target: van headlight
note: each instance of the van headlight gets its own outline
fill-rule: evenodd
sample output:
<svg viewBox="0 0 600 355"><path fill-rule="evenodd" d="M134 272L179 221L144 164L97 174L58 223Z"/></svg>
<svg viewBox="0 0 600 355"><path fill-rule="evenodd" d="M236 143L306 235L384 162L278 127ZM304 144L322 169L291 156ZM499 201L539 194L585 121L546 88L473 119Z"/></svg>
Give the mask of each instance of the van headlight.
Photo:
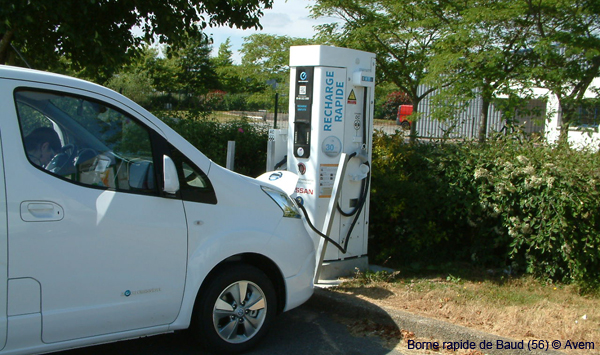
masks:
<svg viewBox="0 0 600 355"><path fill-rule="evenodd" d="M261 186L262 190L282 209L284 217L297 218L301 218L300 213L294 201L285 193L281 191L265 186Z"/></svg>

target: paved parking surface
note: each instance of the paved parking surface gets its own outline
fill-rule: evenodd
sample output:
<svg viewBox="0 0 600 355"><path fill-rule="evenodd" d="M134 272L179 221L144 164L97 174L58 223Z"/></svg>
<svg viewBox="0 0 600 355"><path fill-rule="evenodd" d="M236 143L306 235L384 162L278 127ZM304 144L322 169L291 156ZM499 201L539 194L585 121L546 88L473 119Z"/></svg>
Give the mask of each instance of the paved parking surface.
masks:
<svg viewBox="0 0 600 355"><path fill-rule="evenodd" d="M390 354L395 355L401 353L384 348L381 340L376 337L355 336L350 333L347 326L337 321L339 310L331 311L325 310L318 297L314 297L309 302L298 308L277 317L269 333L262 343L254 350L245 354L252 355L307 355L333 355L338 354L357 355L361 354L378 355ZM189 354L206 355L210 353L201 351L194 341L190 338L186 332L162 335L62 352L57 353L63 355L103 355L107 354L148 355L185 355Z"/></svg>

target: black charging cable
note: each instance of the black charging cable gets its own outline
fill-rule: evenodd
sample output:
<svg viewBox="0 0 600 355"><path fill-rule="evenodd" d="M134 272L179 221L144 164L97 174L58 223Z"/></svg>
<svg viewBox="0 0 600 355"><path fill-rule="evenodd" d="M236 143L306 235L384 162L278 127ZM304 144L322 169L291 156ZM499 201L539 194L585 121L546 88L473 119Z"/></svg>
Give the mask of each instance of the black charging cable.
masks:
<svg viewBox="0 0 600 355"><path fill-rule="evenodd" d="M310 220L308 213L299 200L297 204L299 208L300 208L304 215L307 223L312 230L318 235L332 244L344 254L347 252L348 243L352 232L364 207L367 199L370 183L370 166L368 162L364 163L369 167L369 171L361 186L362 188L361 194L359 197L359 202L355 209L349 214L342 211L338 202L337 208L340 213L347 217L355 216L354 217L344 240L343 246L317 229ZM357 155L354 153L349 156L349 159Z"/></svg>
<svg viewBox="0 0 600 355"><path fill-rule="evenodd" d="M278 169L285 164L286 164L287 160L287 155L285 155L283 159L278 163L274 166L274 170L277 170Z"/></svg>

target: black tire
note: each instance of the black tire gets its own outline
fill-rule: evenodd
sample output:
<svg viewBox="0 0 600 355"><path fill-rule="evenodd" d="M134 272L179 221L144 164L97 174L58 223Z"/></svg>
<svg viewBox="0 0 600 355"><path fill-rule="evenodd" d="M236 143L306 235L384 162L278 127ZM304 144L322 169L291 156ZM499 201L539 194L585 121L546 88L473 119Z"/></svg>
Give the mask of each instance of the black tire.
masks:
<svg viewBox="0 0 600 355"><path fill-rule="evenodd" d="M262 271L250 265L241 263L226 266L217 273L202 290L196 309L195 320L196 336L202 339L208 349L220 353L237 353L249 350L253 347L265 336L277 310L276 295L272 282Z"/></svg>
<svg viewBox="0 0 600 355"><path fill-rule="evenodd" d="M408 121L404 121L400 123L401 127L405 130L410 130L410 122Z"/></svg>

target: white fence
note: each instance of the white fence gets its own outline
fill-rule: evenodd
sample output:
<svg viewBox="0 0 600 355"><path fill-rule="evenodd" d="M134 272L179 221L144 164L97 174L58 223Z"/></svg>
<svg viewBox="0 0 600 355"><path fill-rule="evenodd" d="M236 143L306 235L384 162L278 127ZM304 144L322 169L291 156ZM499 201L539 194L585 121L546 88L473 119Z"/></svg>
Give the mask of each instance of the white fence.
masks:
<svg viewBox="0 0 600 355"><path fill-rule="evenodd" d="M461 111L457 112L453 120L443 121L436 120L432 118L433 105L433 93L422 100L418 109L421 113L420 118L416 123L416 129L418 137L427 138L449 138L474 139L478 137L481 122L480 118L484 101L480 98L470 100ZM546 114L546 100L530 100L527 106L517 113L513 119L513 125L522 126L525 132L543 134ZM502 112L493 105L490 105L488 115L487 136L494 132L505 132L510 127ZM425 89L421 87L421 92Z"/></svg>

